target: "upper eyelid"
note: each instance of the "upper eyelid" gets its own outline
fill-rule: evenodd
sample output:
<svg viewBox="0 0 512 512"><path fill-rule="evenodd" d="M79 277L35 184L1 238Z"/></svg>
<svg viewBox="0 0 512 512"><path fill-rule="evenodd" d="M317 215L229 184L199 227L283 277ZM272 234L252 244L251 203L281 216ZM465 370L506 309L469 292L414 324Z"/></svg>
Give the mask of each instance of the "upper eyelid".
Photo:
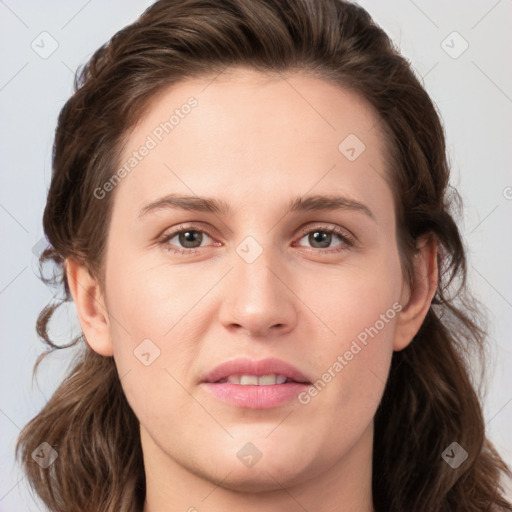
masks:
<svg viewBox="0 0 512 512"><path fill-rule="evenodd" d="M168 231L167 229L162 232L162 236L167 236L179 234L180 232L187 231L196 231L203 232L211 236L217 236L212 234L217 230L202 226L201 223L194 223L193 221L187 226L181 225L171 229ZM319 221L306 223L297 229L298 233L308 232L315 229L338 230L345 231L350 234L352 233L345 227L326 222Z"/></svg>
<svg viewBox="0 0 512 512"><path fill-rule="evenodd" d="M331 232L336 232L340 231L346 233L347 237L354 238L356 237L348 229L343 227L344 226L335 225L327 223L323 223L319 222L321 223L311 225L307 225L299 229L300 234L308 233L316 229L320 231L323 230ZM341 233L336 233L339 234Z"/></svg>
<svg viewBox="0 0 512 512"><path fill-rule="evenodd" d="M157 238L161 239L162 238L167 239L175 236L183 232L190 231L195 231L204 233L212 238L216 237L215 236L210 229L203 227L200 225L193 224L189 226L180 226L172 229L168 231L166 230Z"/></svg>

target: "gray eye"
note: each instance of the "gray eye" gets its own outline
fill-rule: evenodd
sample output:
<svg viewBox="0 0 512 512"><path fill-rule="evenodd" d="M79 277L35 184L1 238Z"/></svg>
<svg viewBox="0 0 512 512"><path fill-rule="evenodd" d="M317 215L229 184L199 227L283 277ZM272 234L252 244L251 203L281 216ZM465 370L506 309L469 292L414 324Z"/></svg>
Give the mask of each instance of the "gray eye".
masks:
<svg viewBox="0 0 512 512"><path fill-rule="evenodd" d="M302 238L301 241L306 238L311 247L320 249L332 247L331 243L333 240L333 236L340 238L340 236L334 233L329 232L324 230L313 230Z"/></svg>

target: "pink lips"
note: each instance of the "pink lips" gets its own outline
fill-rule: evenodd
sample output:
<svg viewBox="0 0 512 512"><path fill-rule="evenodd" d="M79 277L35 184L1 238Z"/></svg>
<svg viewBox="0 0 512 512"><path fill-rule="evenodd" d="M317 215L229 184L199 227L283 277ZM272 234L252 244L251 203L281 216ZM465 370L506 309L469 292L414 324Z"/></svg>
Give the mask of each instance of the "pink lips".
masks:
<svg viewBox="0 0 512 512"><path fill-rule="evenodd" d="M205 389L221 400L231 405L252 409L262 409L278 407L293 399L310 384L307 378L295 367L281 360L269 358L257 361L245 358L224 362L205 376L202 383ZM270 375L279 375L287 378L286 383L263 385L245 385L226 382L227 377L236 375L249 375L259 377Z"/></svg>

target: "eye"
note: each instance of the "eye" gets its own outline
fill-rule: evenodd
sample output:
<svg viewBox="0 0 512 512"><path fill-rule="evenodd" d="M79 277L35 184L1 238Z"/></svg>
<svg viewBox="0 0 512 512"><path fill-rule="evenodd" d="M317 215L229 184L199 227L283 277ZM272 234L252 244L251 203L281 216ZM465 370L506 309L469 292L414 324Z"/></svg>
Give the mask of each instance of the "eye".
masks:
<svg viewBox="0 0 512 512"><path fill-rule="evenodd" d="M345 250L354 245L353 237L345 230L341 228L329 226L320 226L313 229L309 228L303 231L303 236L299 239L299 243L304 240L310 244L311 249L317 252L339 252ZM334 247L334 250L323 250L326 249L330 249Z"/></svg>
<svg viewBox="0 0 512 512"><path fill-rule="evenodd" d="M202 243L212 238L203 230L193 226L186 228L180 225L180 229L174 231L170 233L165 234L159 242L161 244L168 250L182 254L192 254L197 251L194 250L206 246Z"/></svg>
<svg viewBox="0 0 512 512"><path fill-rule="evenodd" d="M319 226L313 229L309 228L302 230L301 237L298 241L300 246L305 247L301 242L304 241L310 245L309 248L312 252L321 253L338 253L347 249L354 245L354 240L352 235L341 227L323 226ZM177 254L186 255L191 255L196 253L198 249L214 245L222 245L218 242L207 245L208 240L213 239L204 228L196 226L190 226L188 227L181 226L169 233L164 234L159 242L165 249Z"/></svg>

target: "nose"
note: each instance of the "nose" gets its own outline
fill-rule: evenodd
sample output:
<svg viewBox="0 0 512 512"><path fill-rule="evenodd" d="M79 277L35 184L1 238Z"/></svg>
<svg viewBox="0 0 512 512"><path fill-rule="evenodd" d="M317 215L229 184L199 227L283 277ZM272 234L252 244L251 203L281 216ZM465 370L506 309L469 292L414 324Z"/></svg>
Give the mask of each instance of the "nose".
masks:
<svg viewBox="0 0 512 512"><path fill-rule="evenodd" d="M249 263L234 253L234 269L227 277L226 287L224 297L220 311L220 320L225 328L235 333L240 332L246 335L256 337L272 337L285 334L292 331L297 321L297 299L290 287L292 280L289 272L285 271L285 265L270 254L271 249L265 249L255 261Z"/></svg>

